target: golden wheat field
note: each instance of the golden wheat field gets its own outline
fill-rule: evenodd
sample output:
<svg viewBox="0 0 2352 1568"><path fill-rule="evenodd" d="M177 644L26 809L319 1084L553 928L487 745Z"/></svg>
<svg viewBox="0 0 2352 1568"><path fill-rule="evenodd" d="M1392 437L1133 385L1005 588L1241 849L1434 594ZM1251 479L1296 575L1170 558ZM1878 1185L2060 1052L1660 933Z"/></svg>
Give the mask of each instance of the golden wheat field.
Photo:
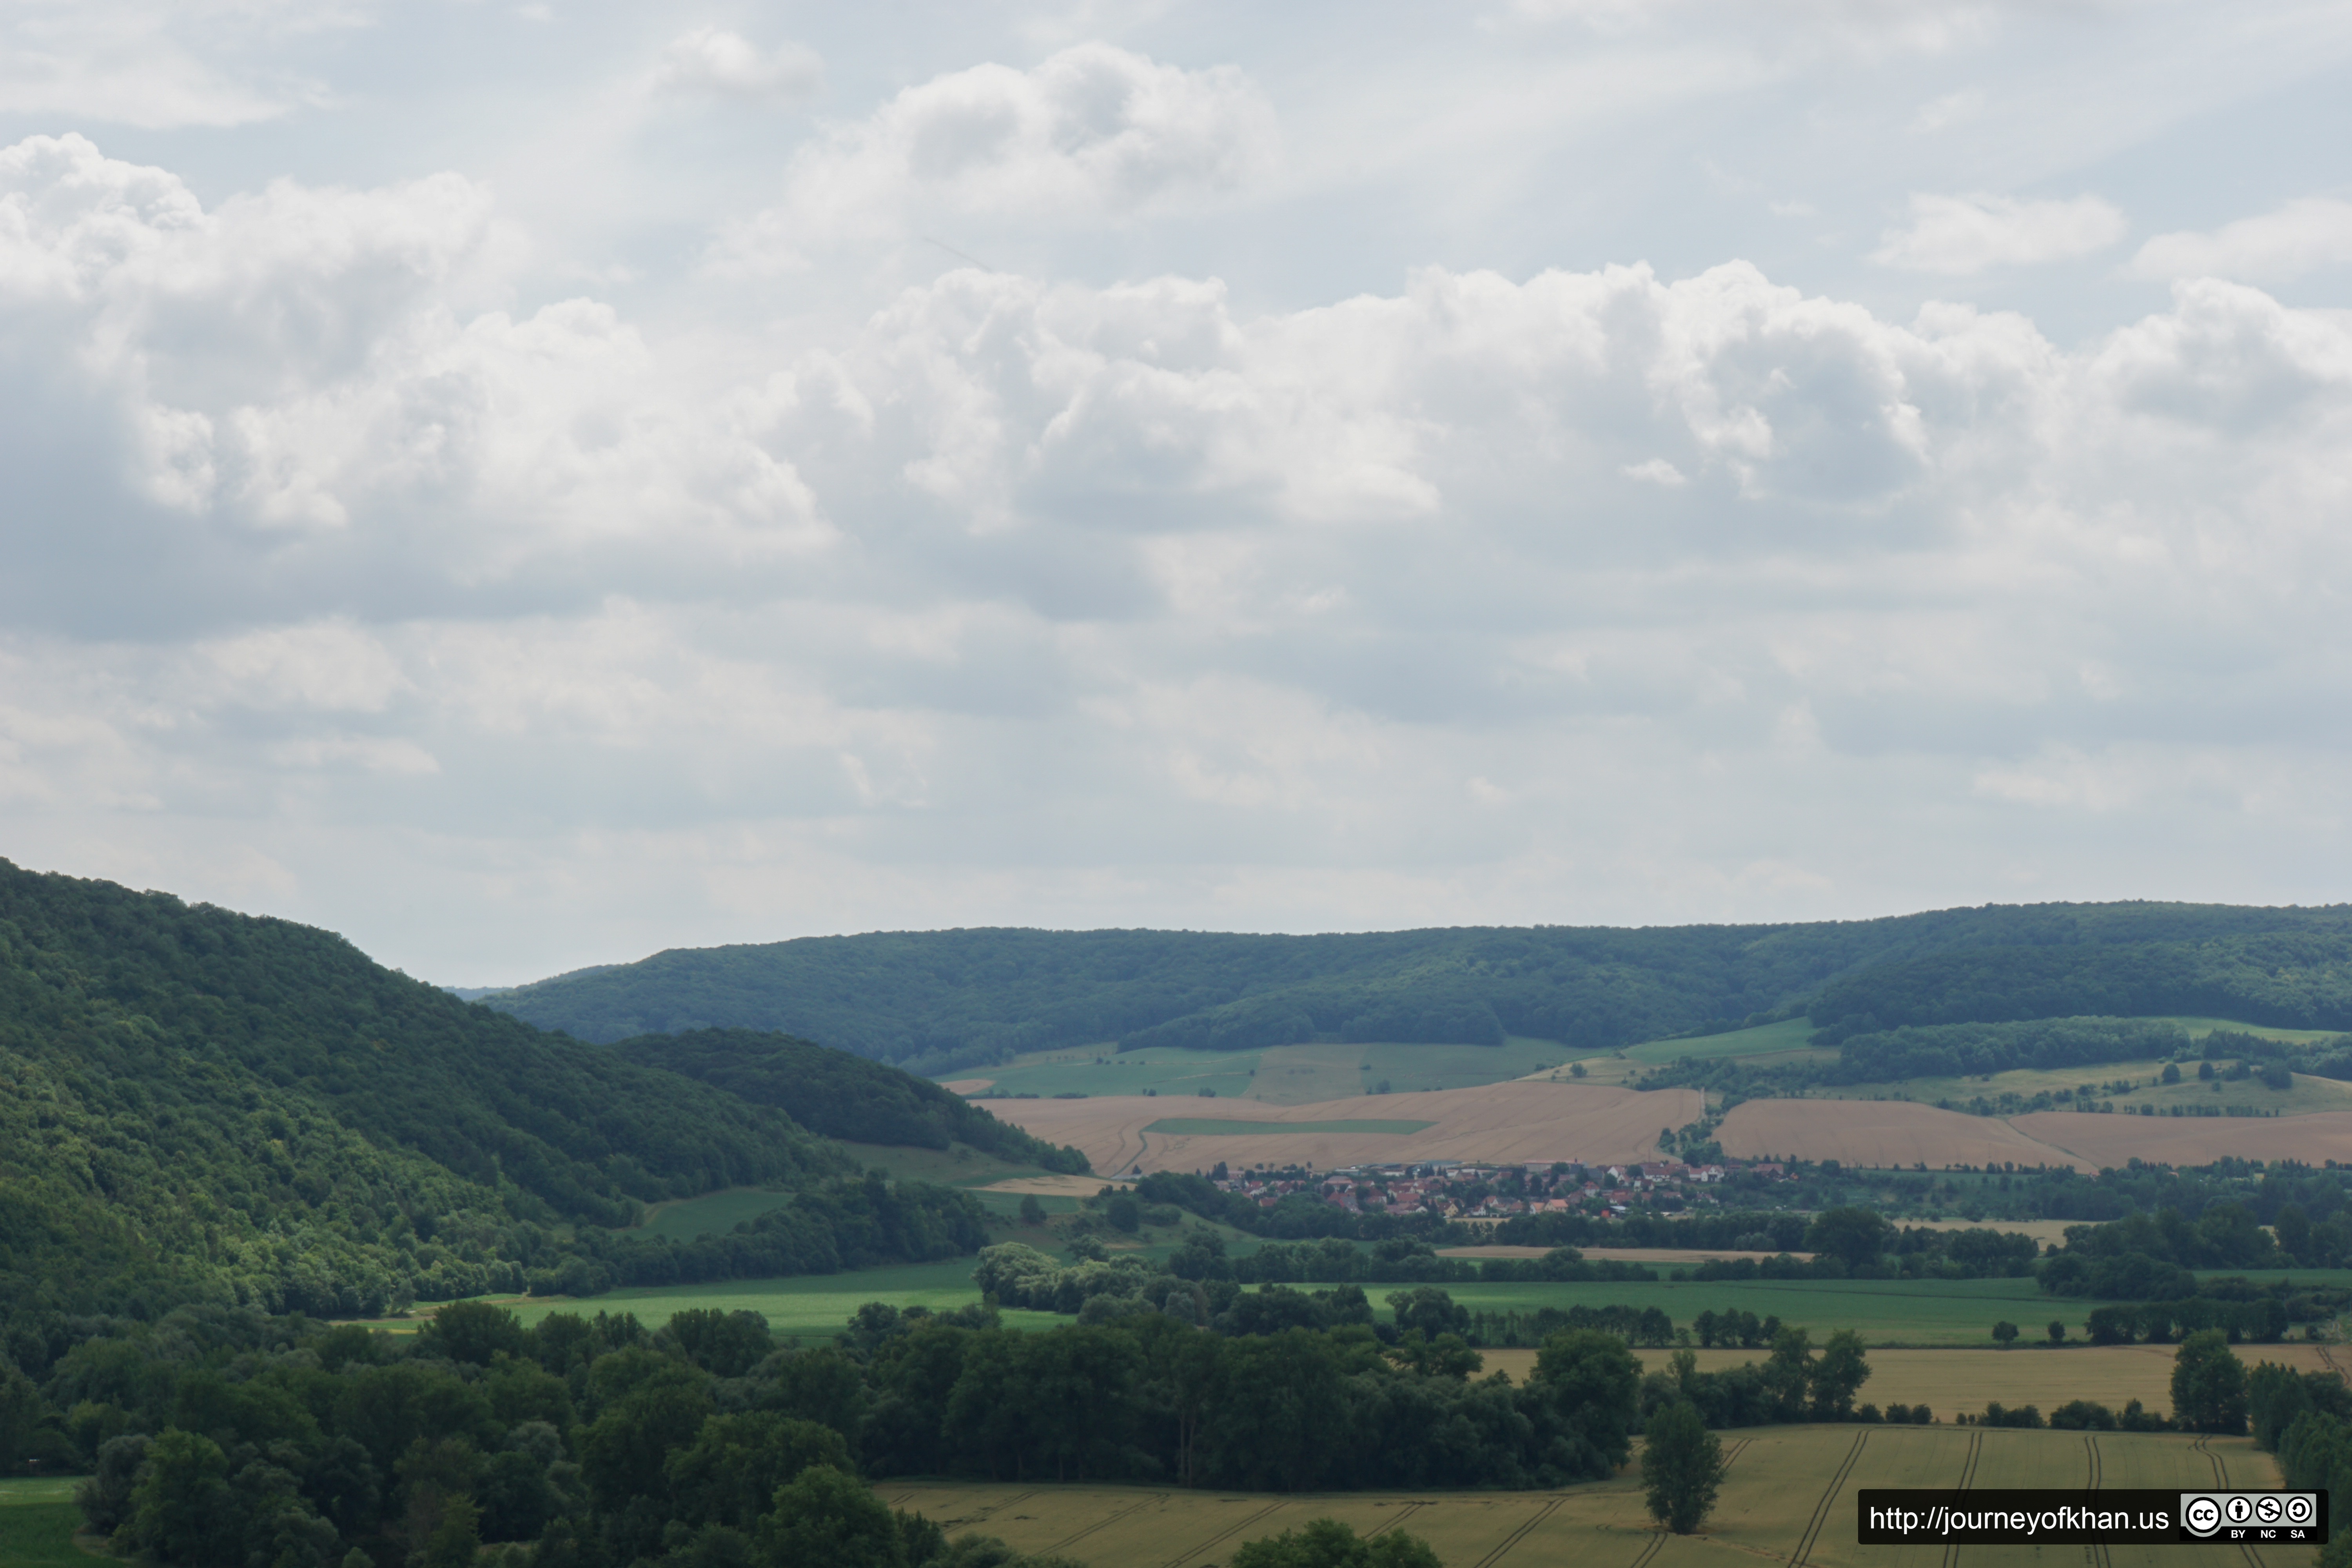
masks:
<svg viewBox="0 0 2352 1568"><path fill-rule="evenodd" d="M2275 1467L2247 1440L1975 1428L1971 1427L1775 1426L1721 1434L1730 1467L1715 1515L1695 1537L1661 1536L1643 1510L1637 1471L1630 1467L1612 1479L1549 1492L1266 1495L1108 1486L888 1482L877 1489L893 1506L924 1512L956 1535L997 1535L1022 1552L1056 1552L1101 1568L1206 1568L1225 1563L1239 1543L1331 1516L1366 1533L1402 1528L1429 1542L1448 1568L1528 1568L1558 1563L1596 1568L1725 1568L1758 1558L1801 1568L1944 1568L1944 1548L1858 1547L1854 1490L1866 1487L2192 1487L2277 1484ZM2131 1568L2299 1568L2305 1552L2274 1553L2274 1563L2236 1547L2116 1547L2102 1549L2099 1561ZM1968 1548L1969 1564L2080 1563L2084 1549Z"/></svg>
<svg viewBox="0 0 2352 1568"><path fill-rule="evenodd" d="M2274 1118L2152 1117L2046 1111L2016 1116L2010 1122L2024 1136L2080 1155L2097 1166L2122 1166L2132 1157L2179 1166L2201 1165L2229 1156L2266 1160L2293 1159L2318 1166L2327 1161L2352 1162L2352 1111L2326 1111Z"/></svg>
<svg viewBox="0 0 2352 1568"><path fill-rule="evenodd" d="M1580 1085L1512 1081L1465 1089L1366 1096L1292 1106L1234 1099L1124 1096L987 1102L991 1113L1051 1142L1076 1145L1098 1173L1209 1169L1221 1160L1233 1166L1307 1164L1327 1169L1360 1163L1439 1160L1507 1163L1561 1160L1614 1163L1658 1157L1657 1134L1697 1119L1703 1106L1699 1091L1684 1088L1647 1092ZM1217 1123L1217 1131L1150 1131L1160 1122Z"/></svg>
<svg viewBox="0 0 2352 1568"><path fill-rule="evenodd" d="M1885 1168L1923 1163L1932 1171L1951 1164L1982 1165L2001 1161L2024 1165L2070 1166L2087 1173L2096 1171L2099 1163L2038 1140L1999 1119L1977 1117L1908 1101L1785 1099L1748 1101L1735 1108L1723 1121L1717 1137L1726 1154L1735 1158L1836 1159L1848 1165ZM2076 1117L2073 1120L2125 1121L2120 1117Z"/></svg>

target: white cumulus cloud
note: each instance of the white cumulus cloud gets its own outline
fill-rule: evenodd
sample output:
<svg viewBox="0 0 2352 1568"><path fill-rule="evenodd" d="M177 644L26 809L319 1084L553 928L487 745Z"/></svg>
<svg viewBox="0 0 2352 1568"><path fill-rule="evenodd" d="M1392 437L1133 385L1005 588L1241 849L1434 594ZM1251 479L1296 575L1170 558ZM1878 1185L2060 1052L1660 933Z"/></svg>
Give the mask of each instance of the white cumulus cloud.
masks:
<svg viewBox="0 0 2352 1568"><path fill-rule="evenodd" d="M1027 71L993 64L975 67L903 90L868 118L836 128L793 157L782 202L732 229L719 249L722 267L801 265L811 252L842 241L901 237L925 214L1024 218L1083 227L1126 215L1178 208L1234 190L1272 163L1278 142L1274 112L1260 90L1235 67L1181 69L1098 42L1066 48Z"/></svg>
<svg viewBox="0 0 2352 1568"><path fill-rule="evenodd" d="M1884 233L1871 260L1905 269L1950 275L1968 275L1998 267L2022 266L2078 258L2112 246L2125 237L2129 226L2119 208L2089 195L2067 200L2027 201L1989 194L1952 195L1916 194L1910 198L1910 225Z"/></svg>
<svg viewBox="0 0 2352 1568"><path fill-rule="evenodd" d="M2210 233L2185 231L2156 236L2143 245L2128 268L2136 276L2157 279L2218 276L2261 283L2286 281L2322 268L2352 263L2352 201L2315 196L2290 202L2274 212L2233 222Z"/></svg>

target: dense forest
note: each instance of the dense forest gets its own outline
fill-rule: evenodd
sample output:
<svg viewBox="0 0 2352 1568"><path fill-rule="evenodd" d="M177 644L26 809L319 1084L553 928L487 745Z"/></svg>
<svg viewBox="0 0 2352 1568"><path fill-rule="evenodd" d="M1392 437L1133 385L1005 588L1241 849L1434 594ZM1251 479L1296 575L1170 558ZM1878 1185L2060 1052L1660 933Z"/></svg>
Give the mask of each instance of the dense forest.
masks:
<svg viewBox="0 0 2352 1568"><path fill-rule="evenodd" d="M1466 928L1313 937L1139 931L1058 931L992 929L884 933L661 952L637 963L583 971L486 996L488 1004L544 1026L602 1041L715 1027L780 1031L928 1072L999 1061L1022 1051L1118 1041L1123 1048L1250 1049L1313 1040L1493 1043L1511 1033L1591 1051L1808 1012L1831 1041L1911 1026L2181 1013L2283 1026L2352 1029L2352 910L2129 904L1990 906L1864 921L1662 928Z"/></svg>
<svg viewBox="0 0 2352 1568"><path fill-rule="evenodd" d="M34 875L0 861L0 1317L12 1331L48 1333L64 1316L103 1312L149 1318L186 1301L348 1316L502 1289L593 1290L619 1280L716 1279L814 1271L971 1253L983 1241L981 1212L965 1194L878 1180L761 1093L739 1093L604 1047L551 1034L379 966L332 933L67 877ZM628 1233L646 1204L751 1184L793 1194L793 1200L735 1235L681 1246ZM845 1102L919 1107L953 1097L888 1068L830 1053L846 1070L820 1080ZM954 1103L916 1130L1029 1146L978 1108Z"/></svg>

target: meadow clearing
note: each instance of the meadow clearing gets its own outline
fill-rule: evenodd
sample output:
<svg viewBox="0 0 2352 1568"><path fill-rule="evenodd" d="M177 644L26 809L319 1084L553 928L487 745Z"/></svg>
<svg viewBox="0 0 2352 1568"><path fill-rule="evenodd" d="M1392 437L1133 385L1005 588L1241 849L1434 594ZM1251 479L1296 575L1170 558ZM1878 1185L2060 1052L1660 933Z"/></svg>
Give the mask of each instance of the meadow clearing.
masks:
<svg viewBox="0 0 2352 1568"><path fill-rule="evenodd" d="M1760 1558L1806 1568L1869 1563L1874 1568L1941 1568L1952 1560L1944 1547L1858 1547L1854 1492L1864 1487L2052 1486L2186 1487L2277 1485L2274 1464L2246 1439L1926 1426L1805 1426L1735 1430L1721 1435L1730 1465L1716 1511L1697 1535L1675 1538L1654 1530L1643 1506L1637 1469L1630 1467L1611 1479L1548 1492L1252 1495L1108 1486L885 1481L877 1489L895 1507L923 1512L956 1535L997 1535L1023 1552L1059 1552L1087 1563L1150 1568L1210 1568L1227 1560L1236 1544L1329 1516L1369 1534L1401 1528L1429 1542L1449 1568L1573 1563L1601 1568L1679 1568ZM2305 1553L2273 1552L2271 1561L2236 1547L2118 1547L2101 1549L2097 1560L2122 1567L2283 1568ZM2033 1548L1966 1548L1970 1564L2042 1562ZM2083 1560L2084 1548L2053 1549L2050 1562Z"/></svg>
<svg viewBox="0 0 2352 1568"><path fill-rule="evenodd" d="M90 1568L98 1560L77 1546L73 1538L83 1521L72 1500L74 1479L59 1478L0 1479L0 1568Z"/></svg>

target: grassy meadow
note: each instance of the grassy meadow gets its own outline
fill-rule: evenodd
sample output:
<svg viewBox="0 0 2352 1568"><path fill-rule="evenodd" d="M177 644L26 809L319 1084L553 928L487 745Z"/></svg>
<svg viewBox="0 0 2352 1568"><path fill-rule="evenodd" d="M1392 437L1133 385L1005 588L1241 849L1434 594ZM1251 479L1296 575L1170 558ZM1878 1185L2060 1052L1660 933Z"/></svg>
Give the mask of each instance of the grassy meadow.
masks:
<svg viewBox="0 0 2352 1568"><path fill-rule="evenodd" d="M75 1482L68 1478L0 1479L0 1568L91 1568L98 1560L75 1545L74 1536L82 1521L71 1500Z"/></svg>
<svg viewBox="0 0 2352 1568"><path fill-rule="evenodd" d="M1862 1548L1854 1542L1855 1489L1885 1487L2004 1487L2089 1485L2169 1488L2211 1487L2218 1468L2232 1485L2276 1486L2275 1467L2246 1439L1969 1428L1801 1426L1737 1430L1721 1435L1730 1465L1715 1514L1695 1537L1660 1536L1643 1510L1637 1468L1605 1480L1548 1492L1237 1495L1119 1486L886 1482L877 1489L893 1506L926 1513L955 1536L979 1532L1003 1538L1018 1551L1148 1568L1212 1568L1241 1543L1331 1516L1366 1534L1401 1528L1427 1541L1449 1568L1571 1563L1606 1568L1675 1568L1759 1559L1835 1568L1862 1563L1922 1568L1945 1563L1944 1548ZM2236 1547L2116 1547L2098 1554L2119 1568L2246 1568ZM2034 1548L1969 1547L1965 1556L1973 1564L2042 1562ZM2074 1562L2080 1547L2058 1554Z"/></svg>

